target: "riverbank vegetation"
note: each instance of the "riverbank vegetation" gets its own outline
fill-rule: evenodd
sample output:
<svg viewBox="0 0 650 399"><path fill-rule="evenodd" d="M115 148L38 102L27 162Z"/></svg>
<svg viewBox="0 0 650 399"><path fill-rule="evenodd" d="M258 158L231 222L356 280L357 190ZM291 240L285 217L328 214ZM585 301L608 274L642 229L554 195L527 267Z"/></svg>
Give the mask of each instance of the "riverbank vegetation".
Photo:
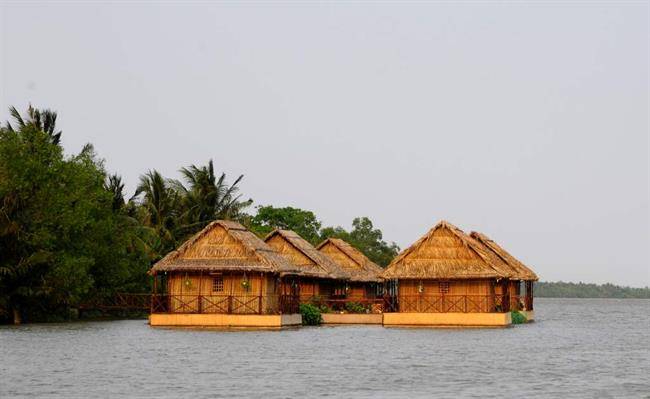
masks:
<svg viewBox="0 0 650 399"><path fill-rule="evenodd" d="M561 281L557 282L535 282L534 292L536 297L575 298L629 298L650 299L650 287L640 288L624 287L611 284L604 284L600 285L580 282L578 283L564 282Z"/></svg>
<svg viewBox="0 0 650 399"><path fill-rule="evenodd" d="M127 196L123 179L109 172L104 161L89 143L77 154L65 155L62 144L65 134L56 128L57 113L30 106L23 115L12 106L10 111L12 119L0 128L0 321L41 321L67 319L75 314L74 309L86 301L120 292L150 292L148 270L153 263L215 219L230 219L238 221L262 237L275 228L292 229L314 244L328 237L342 237L384 267L398 252L397 244L385 242L381 231L366 217L354 218L352 231L339 227L324 227L313 212L292 207L252 206L254 201L243 197L239 190L244 176L240 174L230 183L225 173L217 173L212 160L203 165L190 165L179 168L181 180L164 177L156 170L145 171L140 178L133 196Z"/></svg>

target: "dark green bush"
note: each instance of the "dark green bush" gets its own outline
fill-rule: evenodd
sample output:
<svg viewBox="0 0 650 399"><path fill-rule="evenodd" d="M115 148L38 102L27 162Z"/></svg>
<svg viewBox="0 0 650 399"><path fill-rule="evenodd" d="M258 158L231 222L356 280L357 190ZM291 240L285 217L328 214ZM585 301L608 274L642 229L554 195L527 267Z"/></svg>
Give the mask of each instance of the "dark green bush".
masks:
<svg viewBox="0 0 650 399"><path fill-rule="evenodd" d="M523 324L527 322L527 320L526 316L522 313L518 311L512 311L511 314L512 324Z"/></svg>
<svg viewBox="0 0 650 399"><path fill-rule="evenodd" d="M326 305L325 304L321 304L318 308L319 308L320 312L324 314L333 312L332 311L332 309Z"/></svg>
<svg viewBox="0 0 650 399"><path fill-rule="evenodd" d="M322 321L321 310L317 307L313 305L309 304L300 304L300 312L302 316L302 325L319 325Z"/></svg>
<svg viewBox="0 0 650 399"><path fill-rule="evenodd" d="M366 313L366 307L365 307L361 304L357 302L347 302L345 305L346 310L350 313Z"/></svg>

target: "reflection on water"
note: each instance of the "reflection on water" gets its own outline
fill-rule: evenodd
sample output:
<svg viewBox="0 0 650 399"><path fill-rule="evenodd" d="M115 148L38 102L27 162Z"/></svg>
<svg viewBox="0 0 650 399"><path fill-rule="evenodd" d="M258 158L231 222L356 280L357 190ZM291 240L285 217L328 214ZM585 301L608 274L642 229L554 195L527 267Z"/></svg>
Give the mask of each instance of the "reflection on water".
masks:
<svg viewBox="0 0 650 399"><path fill-rule="evenodd" d="M0 327L0 397L154 397L159 398L196 397L396 397L517 397L650 397L650 300L633 300L536 299L536 323L505 329L391 329L374 326L323 327L278 331L217 331L152 329L143 321L84 322Z"/></svg>

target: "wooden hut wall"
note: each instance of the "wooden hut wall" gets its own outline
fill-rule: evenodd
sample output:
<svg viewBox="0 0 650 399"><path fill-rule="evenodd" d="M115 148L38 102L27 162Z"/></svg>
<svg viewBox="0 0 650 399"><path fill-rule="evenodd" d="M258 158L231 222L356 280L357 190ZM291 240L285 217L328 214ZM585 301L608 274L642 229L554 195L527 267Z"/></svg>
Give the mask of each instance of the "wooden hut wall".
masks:
<svg viewBox="0 0 650 399"><path fill-rule="evenodd" d="M319 248L319 250L327 255L346 270L354 272L355 271L363 270L363 267L358 264L352 259L333 244L331 242L327 242L326 244ZM349 283L349 290L346 297L353 298L372 298L376 297L376 284L363 282L353 282Z"/></svg>
<svg viewBox="0 0 650 399"><path fill-rule="evenodd" d="M170 304L173 312L190 313L199 311L199 302L192 298L199 295L206 297L213 297L233 295L242 300L248 300L261 295L264 309L272 308L278 299L272 297L280 293L276 277L268 273L252 272L226 272L220 273L177 272L169 274L168 281L168 291L170 295ZM212 291L221 284L215 282L215 278L222 281L223 291ZM242 285L245 278L251 286L245 289Z"/></svg>
<svg viewBox="0 0 650 399"><path fill-rule="evenodd" d="M480 280L454 280L448 281L440 280L399 280L399 295L442 295L445 290L444 295L491 295L494 291L494 285L493 280L486 279ZM423 288L422 294L418 290L421 281Z"/></svg>
<svg viewBox="0 0 650 399"><path fill-rule="evenodd" d="M321 290L320 289L320 285L318 279L305 278L301 278L299 282L300 291L299 292L301 300L307 300L312 297L320 295Z"/></svg>
<svg viewBox="0 0 650 399"><path fill-rule="evenodd" d="M353 282L348 284L349 290L347 293L347 297L351 299L358 298L367 298L370 291L368 287L371 283L361 283Z"/></svg>
<svg viewBox="0 0 650 399"><path fill-rule="evenodd" d="M510 299L510 309L517 309L520 307L520 303L524 301L521 288L522 282L518 280L510 280L508 283L508 292ZM503 294L503 287L501 284L497 284L495 288L495 292L498 296Z"/></svg>
<svg viewBox="0 0 650 399"><path fill-rule="evenodd" d="M491 312L495 304L493 295L494 291L494 279L481 279L479 280L399 280L398 297L400 305L399 312L418 312L422 311L435 312L465 312ZM444 296L448 299L447 304L457 304L443 308L441 303L435 300L443 295L444 291ZM418 289L421 282L424 291L420 293Z"/></svg>

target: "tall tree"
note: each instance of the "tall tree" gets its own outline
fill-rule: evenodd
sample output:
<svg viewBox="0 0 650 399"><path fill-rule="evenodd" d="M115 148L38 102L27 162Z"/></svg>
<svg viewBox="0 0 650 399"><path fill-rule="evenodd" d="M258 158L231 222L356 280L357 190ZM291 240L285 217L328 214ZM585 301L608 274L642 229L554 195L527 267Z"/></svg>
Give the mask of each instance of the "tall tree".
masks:
<svg viewBox="0 0 650 399"><path fill-rule="evenodd" d="M222 173L217 179L214 170L213 161L209 160L208 164L204 166L191 165L180 170L186 185L180 182L176 182L176 186L182 197L183 214L181 219L184 226L184 233L190 234L199 230L212 221L218 219L238 219L243 209L252 204L251 200L242 201L238 185L245 176L241 175L230 185L226 182L226 174Z"/></svg>
<svg viewBox="0 0 650 399"><path fill-rule="evenodd" d="M176 229L178 225L177 219L179 215L179 196L173 181L166 179L157 170L151 170L140 177L140 181L135 193L134 198L142 197L140 207L141 220L144 225L153 229L157 242L151 244L152 247L156 248L159 257L172 250L176 245Z"/></svg>
<svg viewBox="0 0 650 399"><path fill-rule="evenodd" d="M297 208L289 207L278 208L271 206L258 206L256 215L247 222L247 227L257 234L262 237L277 228L292 230L315 246L320 239L320 234L321 222L318 220L313 212Z"/></svg>
<svg viewBox="0 0 650 399"><path fill-rule="evenodd" d="M61 131L56 132L56 125L57 113L48 109L44 110L40 110L35 108L30 104L27 111L27 115L24 119L15 107L11 106L9 109L11 114L19 128L20 129L30 126L42 131L48 135L52 144L59 145L62 133ZM10 122L6 121L6 129L13 132L14 129Z"/></svg>
<svg viewBox="0 0 650 399"><path fill-rule="evenodd" d="M0 305L16 323L24 317L31 320L46 319L56 315L64 315L88 294L118 289L145 272L141 255L127 250L128 240L115 217L112 207L112 196L104 187L106 176L102 161L97 158L92 147L88 144L77 156L65 157L57 140L53 140L51 124L44 130L43 123L22 123L18 121L16 130L8 127L0 128L0 247Z"/></svg>
<svg viewBox="0 0 650 399"><path fill-rule="evenodd" d="M124 192L124 184L122 180L121 176L114 174L113 175L109 175L105 183L105 189L111 194L112 198L112 207L114 211L118 211L122 209L125 205Z"/></svg>
<svg viewBox="0 0 650 399"><path fill-rule="evenodd" d="M381 230L374 228L372 221L366 217L358 217L353 220L353 229L349 232L340 227L329 227L325 228L320 232L323 239L330 237L341 238L364 253L370 259L374 262L383 267L387 266L399 252L399 248L395 242L388 243L383 240L383 235Z"/></svg>

